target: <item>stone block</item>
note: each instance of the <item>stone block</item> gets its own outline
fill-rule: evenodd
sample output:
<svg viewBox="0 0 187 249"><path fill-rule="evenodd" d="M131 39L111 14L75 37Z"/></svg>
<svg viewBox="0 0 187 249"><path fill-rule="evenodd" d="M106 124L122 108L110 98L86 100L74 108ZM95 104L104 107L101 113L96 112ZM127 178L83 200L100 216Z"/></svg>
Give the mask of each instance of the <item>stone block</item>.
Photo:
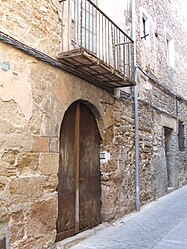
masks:
<svg viewBox="0 0 187 249"><path fill-rule="evenodd" d="M32 116L29 121L29 128L32 133L32 134L39 135L40 133L40 129L42 117L42 114L39 108L34 106Z"/></svg>
<svg viewBox="0 0 187 249"><path fill-rule="evenodd" d="M7 223L9 218L8 211L6 207L1 207L1 204L0 207L0 222L3 223Z"/></svg>
<svg viewBox="0 0 187 249"><path fill-rule="evenodd" d="M49 141L49 151L52 152L59 152L59 138L50 138Z"/></svg>
<svg viewBox="0 0 187 249"><path fill-rule="evenodd" d="M54 196L53 194L53 197L33 203L30 208L30 213L27 220L25 225L26 229L26 233L28 238L38 237L45 236L56 228L57 210L57 200L56 195Z"/></svg>
<svg viewBox="0 0 187 249"><path fill-rule="evenodd" d="M9 164L2 162L0 162L0 174L1 176L5 176L9 177L12 176L16 176L17 172L16 174L16 167L13 167L9 166Z"/></svg>
<svg viewBox="0 0 187 249"><path fill-rule="evenodd" d="M113 106L109 106L106 110L104 114L103 121L105 129L106 128L107 128L111 126L114 124L113 113Z"/></svg>
<svg viewBox="0 0 187 249"><path fill-rule="evenodd" d="M9 239L11 244L12 244L19 241L19 240L23 239L23 238L25 234L24 227L24 223L22 222L23 223L17 222L19 223L15 222L11 222L11 224L9 226Z"/></svg>
<svg viewBox="0 0 187 249"><path fill-rule="evenodd" d="M32 138L30 134L26 131L22 129L17 128L15 132L14 133L6 134L2 134L0 137L0 147L2 151L15 150L21 151L25 150L26 151L30 149L31 147L32 142Z"/></svg>
<svg viewBox="0 0 187 249"><path fill-rule="evenodd" d="M101 167L102 172L111 172L116 170L118 166L118 164L117 160L112 159L109 163L102 164Z"/></svg>
<svg viewBox="0 0 187 249"><path fill-rule="evenodd" d="M57 175L55 176L47 176L45 177L44 188L44 192L50 193L54 193L56 191L58 182L58 178Z"/></svg>
<svg viewBox="0 0 187 249"><path fill-rule="evenodd" d="M38 171L39 171L41 175L51 175L56 176L58 172L59 162L59 153L41 153L40 156L39 160L39 164Z"/></svg>
<svg viewBox="0 0 187 249"><path fill-rule="evenodd" d="M54 137L58 137L59 129L59 124L56 122L54 122L53 118L48 116L49 115L44 115L42 120L41 122L40 135L43 136Z"/></svg>
<svg viewBox="0 0 187 249"><path fill-rule="evenodd" d="M11 165L14 165L16 158L16 154L17 156L18 151L10 150L8 151L3 153L2 158L3 161Z"/></svg>
<svg viewBox="0 0 187 249"><path fill-rule="evenodd" d="M37 168L38 168L39 160L39 155L38 153L22 152L17 155L16 166L16 167L21 175L25 175L34 174Z"/></svg>
<svg viewBox="0 0 187 249"><path fill-rule="evenodd" d="M44 233L46 234L40 237L25 238L18 242L16 246L14 245L11 247L17 249L17 248L24 249L56 249L55 244L56 230L53 230L48 233Z"/></svg>
<svg viewBox="0 0 187 249"><path fill-rule="evenodd" d="M44 178L45 177L39 176L32 176L28 177L22 177L11 179L10 184L10 189L9 189L11 197L11 203L14 204L24 203L39 199L42 195L43 190Z"/></svg>
<svg viewBox="0 0 187 249"><path fill-rule="evenodd" d="M172 129L176 132L177 130L177 124L176 119L168 117L164 115L161 115L161 125Z"/></svg>
<svg viewBox="0 0 187 249"><path fill-rule="evenodd" d="M49 150L49 139L45 137L35 136L32 138L34 139L31 151L36 152L48 152Z"/></svg>
<svg viewBox="0 0 187 249"><path fill-rule="evenodd" d="M2 192L4 190L5 186L5 182L2 182L0 178L0 192Z"/></svg>
<svg viewBox="0 0 187 249"><path fill-rule="evenodd" d="M9 159L4 158L4 154L1 158L0 163L0 176L16 176L16 167L12 166L13 165L8 163Z"/></svg>
<svg viewBox="0 0 187 249"><path fill-rule="evenodd" d="M103 137L102 135L103 139L103 146L106 146L110 144L111 143L112 143L114 136L114 134L113 127L108 128L104 133L103 131Z"/></svg>

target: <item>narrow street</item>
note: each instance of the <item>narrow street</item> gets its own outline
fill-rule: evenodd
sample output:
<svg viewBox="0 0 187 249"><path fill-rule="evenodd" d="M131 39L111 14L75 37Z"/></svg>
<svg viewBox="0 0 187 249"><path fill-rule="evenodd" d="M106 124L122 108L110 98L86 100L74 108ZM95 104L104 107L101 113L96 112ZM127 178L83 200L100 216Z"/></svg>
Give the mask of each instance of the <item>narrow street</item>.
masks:
<svg viewBox="0 0 187 249"><path fill-rule="evenodd" d="M135 213L128 215L119 221L99 232L71 248L74 249L135 249L187 249L187 185L143 207L139 213Z"/></svg>

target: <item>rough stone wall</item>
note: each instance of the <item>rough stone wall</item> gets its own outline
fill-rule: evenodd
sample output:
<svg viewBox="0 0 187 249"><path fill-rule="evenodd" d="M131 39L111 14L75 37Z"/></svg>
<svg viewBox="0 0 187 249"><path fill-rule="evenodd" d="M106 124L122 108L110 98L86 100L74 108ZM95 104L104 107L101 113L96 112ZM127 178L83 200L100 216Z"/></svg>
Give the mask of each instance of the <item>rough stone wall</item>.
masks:
<svg viewBox="0 0 187 249"><path fill-rule="evenodd" d="M35 73L36 67L40 67L36 60L12 48L1 43L0 48L1 58L10 63L10 70L6 72L1 69L1 82L0 95L1 99L0 132L1 136L0 140L1 146L0 152L1 158L0 165L1 184L0 205L0 221L1 226L7 225L8 241L10 248L41 248L40 245L48 245L54 238L56 232L55 228L57 213L57 200L56 187L57 181L56 176L58 168L58 150L52 145L55 138L54 134L46 135L41 134L41 127L45 112L45 105L49 97L50 92L45 101L43 97L49 89L50 75L50 70L46 71L45 66L40 68L46 78L45 84L43 77L37 77ZM49 239L43 238L44 233Z"/></svg>
<svg viewBox="0 0 187 249"><path fill-rule="evenodd" d="M187 155L186 151L187 147L187 104L184 104L183 101L178 101L178 119L179 121L183 121L184 127L184 133L185 139L184 144L185 148L184 151L179 151L178 156L177 154L178 166L179 171L178 174L179 182L179 186L181 186L187 183Z"/></svg>
<svg viewBox="0 0 187 249"><path fill-rule="evenodd" d="M185 128L185 138L186 136L186 114L187 106L185 101L187 88L186 87L187 76L186 71L186 62L187 58L186 51L186 45L183 41L187 39L186 19L184 15L187 5L182 1L169 1L139 0L137 3L136 15L137 13L137 62L141 69L138 69L139 100L148 103L148 107L152 109L152 120L153 124L152 128L153 138L153 156L152 160L153 166L153 184L157 198L167 193L168 181L172 182L171 186L176 187L186 183L186 151L179 151L178 138L178 120L182 121ZM167 52L166 39L168 33L174 39L174 54L175 62L174 66L169 66L167 58ZM145 39L141 39L142 35L142 16L144 13L148 19L148 29L146 26L149 36ZM165 139L167 129L170 129L171 133L169 137L169 145L166 144ZM178 99L177 95L184 97Z"/></svg>
<svg viewBox="0 0 187 249"><path fill-rule="evenodd" d="M1 177L1 199L0 203L1 215L0 220L1 232L6 230L7 238L10 248L46 248L55 243L57 210L57 195L56 191L59 154L59 132L64 113L72 102L81 99L89 102L93 113L97 110L96 118L103 142L100 151L107 151L112 155L109 163L101 164L102 194L102 220L110 220L130 212L135 209L135 174L134 151L134 119L133 100L116 100L109 94L102 90L91 85L76 77L36 59L6 44L0 43L1 57L10 63L10 71L1 70L1 74L5 80L1 80L0 94L1 98L1 114L0 118L1 132L1 165L0 169ZM142 204L155 198L154 185L152 184L154 175L153 164L153 153L152 110L147 104L143 103L139 106L140 120L140 152L141 200ZM9 89L14 89L20 85L20 92L11 92L6 96ZM26 73L22 66L27 61ZM24 107L28 100L28 109Z"/></svg>
<svg viewBox="0 0 187 249"><path fill-rule="evenodd" d="M166 164L164 147L163 138L163 128L160 123L161 123L161 116L159 112L153 111L153 124L154 122L153 131L153 166L154 170L153 175L153 184L155 192L156 197L158 197L162 196L167 193L167 171Z"/></svg>
<svg viewBox="0 0 187 249"><path fill-rule="evenodd" d="M152 200L155 198L155 194L153 182L154 173L153 162L152 163L153 157L153 128L152 113L152 109L147 104L139 102L139 139L140 139L139 144L139 148L140 172L140 183L141 203L143 204Z"/></svg>
<svg viewBox="0 0 187 249"><path fill-rule="evenodd" d="M61 6L58 2L58 0L37 0L33 1L31 0L27 1L19 0L21 1L2 0L0 3L0 13L1 27L1 31L30 46L53 57L56 57L57 53L61 52Z"/></svg>
<svg viewBox="0 0 187 249"><path fill-rule="evenodd" d="M130 211L134 210L135 202L135 178L134 155L134 138L133 125L134 121L133 116L133 111L131 102L125 102L117 101L114 106L112 106L108 109L112 111L112 119L114 120L109 119L111 122L107 124L109 130L106 134L103 141L102 147L106 150L111 153L111 159L108 164L101 164L102 182L102 201L103 211L102 215L104 220L109 220L121 216L125 213L129 213Z"/></svg>
<svg viewBox="0 0 187 249"><path fill-rule="evenodd" d="M153 152L152 159L152 181L154 190L156 197L162 196L167 193L167 189L168 185L172 185L173 189L186 183L186 176L187 178L186 170L187 166L186 161L186 116L187 106L184 100L180 100L170 93L164 90L158 85L154 82L140 73L138 78L139 86L139 101L147 104L144 108L144 113L146 107L151 113L148 122L152 123L152 148ZM178 122L179 120L183 122L185 129L185 151L179 151L178 132ZM165 140L165 136L164 131L170 129L171 133L169 137L169 143L170 144L166 145ZM141 111L139 114L140 128L143 121L141 119ZM165 152L166 146L170 146L168 148L169 152L167 153ZM141 135L141 129L140 132Z"/></svg>
<svg viewBox="0 0 187 249"><path fill-rule="evenodd" d="M0 233L5 234L10 248L46 248L54 244L56 232L57 206L57 177L59 158L59 132L64 113L72 102L81 99L90 103L93 113L97 112L96 118L103 142L101 150L109 151L112 159L106 164L101 164L102 184L102 220L110 220L134 210L135 189L134 170L134 124L133 110L131 101L114 100L112 96L106 92L85 82L78 78L26 54L4 43L0 43L0 56L11 65L8 71L1 70L1 82L0 95L1 107L0 124L1 128L0 135L1 148L0 153L1 158L0 165L0 211ZM20 91L12 91L18 87Z"/></svg>
<svg viewBox="0 0 187 249"><path fill-rule="evenodd" d="M165 86L172 91L179 94L185 98L186 96L187 90L185 86L187 79L186 71L187 67L187 57L186 44L183 42L187 40L187 31L186 18L184 17L187 7L185 1L179 0L180 1L156 0L141 0L137 2L137 32L138 56L137 60L139 65L145 70L151 73L158 79L161 84ZM172 37L174 41L175 59L175 66L173 67L169 66L167 61L166 34L167 33ZM145 39L141 39L142 35L142 24L141 15L142 9L148 18L149 24L149 35L145 41Z"/></svg>

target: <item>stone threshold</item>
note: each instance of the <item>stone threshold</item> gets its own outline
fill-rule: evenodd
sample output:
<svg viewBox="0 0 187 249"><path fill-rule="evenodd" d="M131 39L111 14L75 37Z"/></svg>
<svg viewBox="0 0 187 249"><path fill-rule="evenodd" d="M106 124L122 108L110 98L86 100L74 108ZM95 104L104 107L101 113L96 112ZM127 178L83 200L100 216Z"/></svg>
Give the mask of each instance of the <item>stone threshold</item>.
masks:
<svg viewBox="0 0 187 249"><path fill-rule="evenodd" d="M77 244L83 240L86 239L100 231L106 228L119 226L124 224L128 222L136 216L140 212L132 211L131 213L127 214L124 216L115 220L115 218L113 221L109 222L104 222L99 225L96 227L82 232L74 236L68 238L56 243L55 246L56 246L55 249L68 249Z"/></svg>
<svg viewBox="0 0 187 249"><path fill-rule="evenodd" d="M92 229L87 230L80 233L74 236L68 238L56 243L56 249L68 249L77 244L83 240L93 235L99 231L111 225L109 224L111 223L103 223L101 224L96 227L95 227Z"/></svg>

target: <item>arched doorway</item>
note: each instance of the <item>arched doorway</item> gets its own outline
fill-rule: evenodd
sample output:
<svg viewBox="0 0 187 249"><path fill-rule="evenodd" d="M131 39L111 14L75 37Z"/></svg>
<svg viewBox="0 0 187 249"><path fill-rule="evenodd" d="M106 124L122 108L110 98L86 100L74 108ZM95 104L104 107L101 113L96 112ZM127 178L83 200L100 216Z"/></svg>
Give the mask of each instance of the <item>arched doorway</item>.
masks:
<svg viewBox="0 0 187 249"><path fill-rule="evenodd" d="M101 197L100 170L100 158L99 160L100 144L101 140L96 121L91 111L86 105L79 101L72 104L65 113L61 128L60 137L60 156L58 177L59 181L57 189L58 193L58 208L57 231L57 236L56 240L59 241L86 229L94 227L100 223Z"/></svg>

